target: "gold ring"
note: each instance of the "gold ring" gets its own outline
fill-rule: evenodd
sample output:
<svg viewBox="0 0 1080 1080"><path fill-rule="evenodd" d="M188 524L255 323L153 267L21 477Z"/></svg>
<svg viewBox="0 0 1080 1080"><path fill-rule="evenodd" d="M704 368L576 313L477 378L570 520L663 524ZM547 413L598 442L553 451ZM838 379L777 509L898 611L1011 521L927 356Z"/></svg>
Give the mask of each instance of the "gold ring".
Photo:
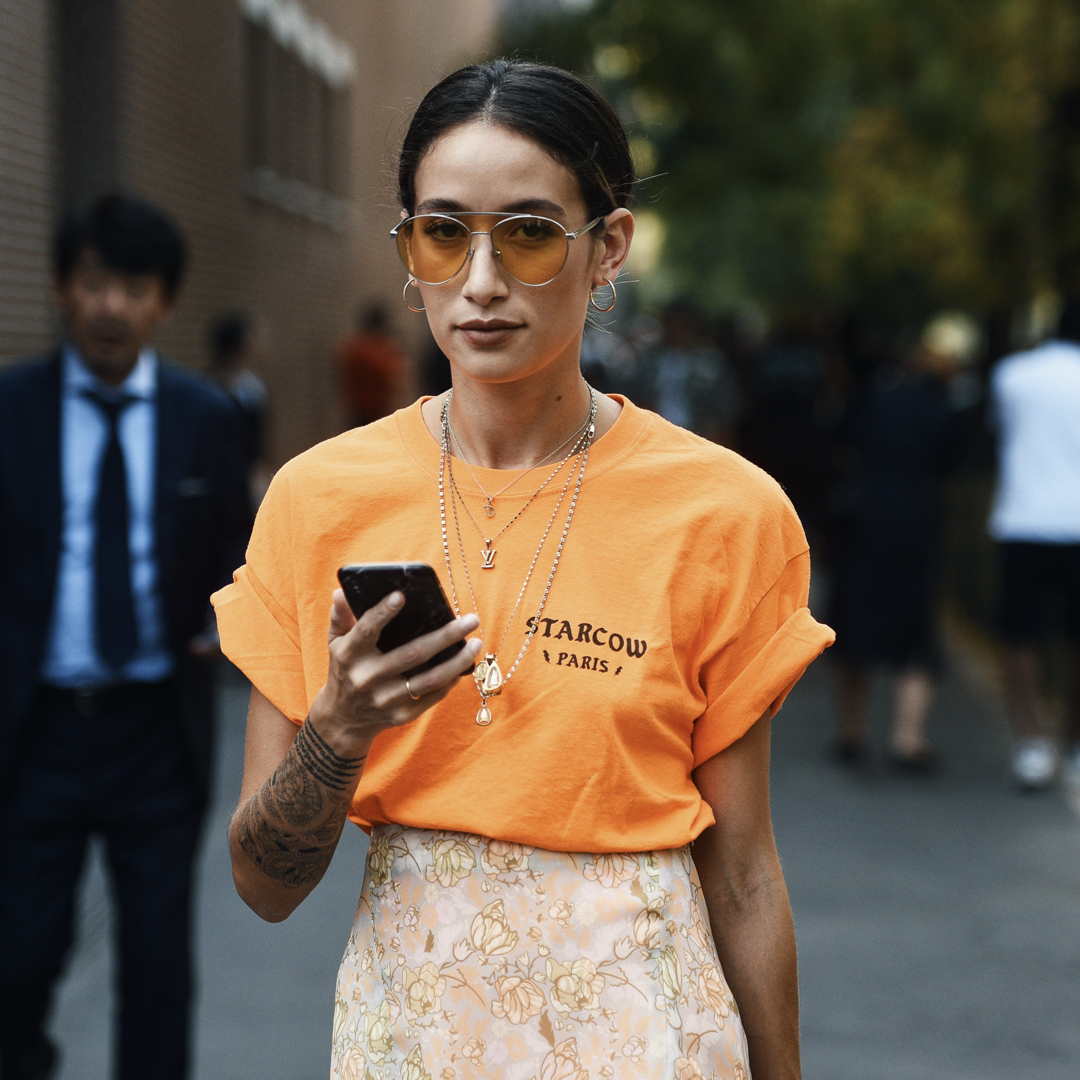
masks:
<svg viewBox="0 0 1080 1080"><path fill-rule="evenodd" d="M406 678L405 683L406 688L409 695L414 701L420 700L420 695L415 694L412 690L410 683L410 679Z"/></svg>

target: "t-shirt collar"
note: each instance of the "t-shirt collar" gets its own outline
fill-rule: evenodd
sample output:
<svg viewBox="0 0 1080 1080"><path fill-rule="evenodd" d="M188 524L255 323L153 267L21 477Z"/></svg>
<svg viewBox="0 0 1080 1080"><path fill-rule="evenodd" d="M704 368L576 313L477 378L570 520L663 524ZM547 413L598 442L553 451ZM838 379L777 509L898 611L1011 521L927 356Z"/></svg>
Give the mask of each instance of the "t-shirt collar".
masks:
<svg viewBox="0 0 1080 1080"><path fill-rule="evenodd" d="M635 406L624 395L610 394L612 398L620 402L622 408L612 427L591 447L586 479L608 469L633 451L648 427L652 414ZM421 411L422 404L431 398L426 395L396 414L400 435L411 455L426 472L433 476L438 475L440 460L440 447L426 426ZM482 482L487 481L496 488L503 486L512 475L512 471L494 470L473 466L473 471ZM475 490L468 475L459 477L455 469L455 479L465 490ZM540 495L558 494L562 484L553 484Z"/></svg>

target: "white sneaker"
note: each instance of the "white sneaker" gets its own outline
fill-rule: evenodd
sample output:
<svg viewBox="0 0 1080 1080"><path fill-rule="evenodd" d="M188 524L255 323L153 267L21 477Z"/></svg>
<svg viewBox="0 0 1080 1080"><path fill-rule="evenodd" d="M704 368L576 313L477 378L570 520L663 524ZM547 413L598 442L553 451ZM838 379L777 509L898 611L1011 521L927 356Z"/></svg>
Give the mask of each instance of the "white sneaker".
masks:
<svg viewBox="0 0 1080 1080"><path fill-rule="evenodd" d="M1014 752L1012 764L1014 776L1024 790L1039 790L1048 787L1053 781L1058 766L1058 755L1055 746L1049 739L1041 737L1021 739Z"/></svg>

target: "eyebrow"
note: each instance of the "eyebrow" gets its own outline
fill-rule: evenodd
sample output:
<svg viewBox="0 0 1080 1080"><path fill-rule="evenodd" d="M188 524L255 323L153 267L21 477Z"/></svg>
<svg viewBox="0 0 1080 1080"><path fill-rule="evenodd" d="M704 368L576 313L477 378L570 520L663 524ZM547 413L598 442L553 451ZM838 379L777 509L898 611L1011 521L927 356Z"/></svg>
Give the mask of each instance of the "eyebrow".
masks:
<svg viewBox="0 0 1080 1080"><path fill-rule="evenodd" d="M562 206L550 200L542 198L530 198L511 203L496 211L486 211L490 213L505 213L510 214L536 212L555 213L566 213ZM476 213L481 211L474 211L453 199L441 198L432 198L417 204L416 215L440 211L451 213Z"/></svg>

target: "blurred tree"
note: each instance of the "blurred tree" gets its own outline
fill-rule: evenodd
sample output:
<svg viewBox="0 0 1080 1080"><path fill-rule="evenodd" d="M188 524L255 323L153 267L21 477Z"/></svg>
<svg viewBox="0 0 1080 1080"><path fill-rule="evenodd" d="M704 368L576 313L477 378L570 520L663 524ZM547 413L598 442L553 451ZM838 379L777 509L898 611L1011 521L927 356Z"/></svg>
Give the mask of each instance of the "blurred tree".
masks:
<svg viewBox="0 0 1080 1080"><path fill-rule="evenodd" d="M939 305L1005 313L1042 291L1080 286L1080 0L601 0L584 10L566 10L507 25L505 47L570 67L597 80L627 120L641 175L663 174L642 188L641 197L665 224L661 263L674 291L693 296L709 310L728 310L749 299L774 307L808 301L869 313L888 323L911 323Z"/></svg>

